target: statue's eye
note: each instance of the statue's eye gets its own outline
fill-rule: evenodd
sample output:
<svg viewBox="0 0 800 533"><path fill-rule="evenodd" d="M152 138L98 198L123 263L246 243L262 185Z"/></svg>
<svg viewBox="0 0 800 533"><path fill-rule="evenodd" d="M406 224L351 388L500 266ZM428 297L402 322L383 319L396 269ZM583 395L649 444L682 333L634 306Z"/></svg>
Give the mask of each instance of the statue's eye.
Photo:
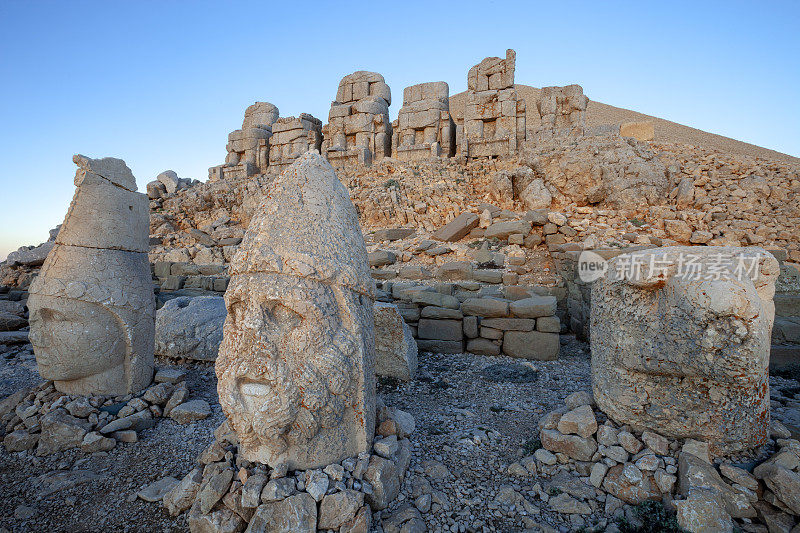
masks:
<svg viewBox="0 0 800 533"><path fill-rule="evenodd" d="M227 307L228 314L229 314L235 319L241 319L245 311L245 306L243 302L237 299L238 300L232 300L228 302Z"/></svg>
<svg viewBox="0 0 800 533"><path fill-rule="evenodd" d="M55 309L45 308L40 311L42 318L48 321L55 322L60 322L67 321L67 316L63 313Z"/></svg>
<svg viewBox="0 0 800 533"><path fill-rule="evenodd" d="M294 310L277 300L270 300L263 303L261 307L262 311L263 322L270 327L280 329L285 331L293 329L297 327L301 324L303 317Z"/></svg>

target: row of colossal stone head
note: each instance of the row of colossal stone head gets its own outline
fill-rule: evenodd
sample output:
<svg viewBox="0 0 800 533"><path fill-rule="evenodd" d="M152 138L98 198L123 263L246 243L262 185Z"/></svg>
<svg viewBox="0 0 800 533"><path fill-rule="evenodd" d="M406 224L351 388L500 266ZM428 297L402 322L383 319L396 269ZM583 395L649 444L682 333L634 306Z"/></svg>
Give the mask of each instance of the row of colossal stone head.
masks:
<svg viewBox="0 0 800 533"><path fill-rule="evenodd" d="M257 102L246 109L242 128L229 133L225 164L209 168L209 180L268 173L280 173L302 154L310 150L322 153L336 169L353 164L368 165L385 157L411 161L440 157L493 158L516 154L530 131L560 131L584 127L587 100L580 85L542 88L531 122L525 100L519 97L514 85L515 51L508 49L505 58L489 57L471 68L468 75L468 86L462 120L456 120L451 113L448 83L442 81L423 83L405 88L402 106L395 121L390 121L391 92L382 75L374 72L358 71L344 77L339 83L336 98L331 105L327 125L309 114L280 118L278 108L269 102Z"/></svg>
<svg viewBox="0 0 800 533"><path fill-rule="evenodd" d="M230 265L231 280L225 295L227 314L216 366L220 404L237 434L246 459L273 465L284 461L293 469L317 468L369 450L375 428L374 286L356 210L328 159L309 150L274 180ZM620 423L640 425L672 438L701 437L722 452L740 451L766 443L769 424L769 342L774 314L773 296L780 266L774 257L761 248L667 247L619 256L646 266L639 277L601 277L592 286L591 334L593 391L599 407ZM127 395L143 390L153 378L155 305L148 251L148 197L136 191L134 175L121 159L75 156L77 190L55 243L29 290L30 336L41 377L53 380L57 390L69 394ZM688 256L705 270L680 271ZM746 275L718 277L720 273L738 272L744 265ZM692 274L717 273L717 277L696 277Z"/></svg>

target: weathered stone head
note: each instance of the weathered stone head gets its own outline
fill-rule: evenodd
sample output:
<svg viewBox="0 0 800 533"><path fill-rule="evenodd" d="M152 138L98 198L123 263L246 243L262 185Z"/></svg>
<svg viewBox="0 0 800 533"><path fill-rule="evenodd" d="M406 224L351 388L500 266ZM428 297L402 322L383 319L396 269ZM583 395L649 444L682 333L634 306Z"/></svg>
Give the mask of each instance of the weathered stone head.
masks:
<svg viewBox="0 0 800 533"><path fill-rule="evenodd" d="M30 310L30 336L41 377L54 380L57 390L70 394L92 394L121 395L136 392L147 386L152 379L155 305L148 257L149 204L146 195L136 192L135 178L122 160L111 158L96 160L76 155L73 159L79 166L75 180L77 189L54 247L47 257L38 276L31 285L28 306Z"/></svg>
<svg viewBox="0 0 800 533"><path fill-rule="evenodd" d="M228 313L216 366L220 404L239 438L245 459L271 464L286 462L290 468L312 468L336 462L367 449L373 436L375 411L373 296L374 287L369 273L366 251L356 212L346 189L338 180L330 164L318 154L310 152L302 156L277 179L251 223L231 266L231 280L225 296Z"/></svg>
<svg viewBox="0 0 800 533"><path fill-rule="evenodd" d="M767 442L769 421L769 392L768 369L771 331L774 315L773 294L779 266L775 258L761 248L705 247L668 247L620 255L610 262L608 274L592 285L591 334L593 392L599 407L618 423L649 430L674 438L692 438L709 442L714 453L726 453L752 448Z"/></svg>

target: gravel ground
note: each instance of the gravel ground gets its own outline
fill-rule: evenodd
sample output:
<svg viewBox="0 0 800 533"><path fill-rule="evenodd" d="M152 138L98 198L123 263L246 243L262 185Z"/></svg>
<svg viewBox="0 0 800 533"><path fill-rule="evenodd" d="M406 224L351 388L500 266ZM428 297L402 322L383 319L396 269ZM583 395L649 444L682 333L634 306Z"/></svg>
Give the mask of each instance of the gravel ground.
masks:
<svg viewBox="0 0 800 533"><path fill-rule="evenodd" d="M139 442L119 445L112 451L87 455L75 450L40 458L26 452L8 453L0 446L0 526L14 532L43 531L55 532L124 531L186 531L185 517L171 518L158 504L148 503L133 497L142 487L167 475L180 478L188 472L198 453L213 440L213 431L224 418L217 400L215 378L212 365L193 365L181 366L186 370L191 399L204 399L212 405L212 415L204 420L183 426L170 419L160 419L155 427L139 432ZM38 384L41 380L35 372L35 362L7 360L0 362L3 391L10 393L22 387ZM61 478L65 485L77 482L83 483L48 495L44 493L57 487L43 477L53 480ZM169 366L168 361L158 361L157 366Z"/></svg>
<svg viewBox="0 0 800 533"><path fill-rule="evenodd" d="M379 379L378 392L386 404L410 412L416 419L416 432L410 437L414 447L411 464L399 497L389 509L374 514L374 526L425 491L433 495L431 509L422 515L429 531L520 531L537 525L546 531L569 531L603 521L602 509L592 502L594 513L583 519L553 512L540 495L555 490L557 481L538 476L509 473L509 466L532 454L538 435L537 422L544 413L562 406L569 393L590 389L590 362L588 345L563 335L560 360L549 362L527 362L506 357L488 357L469 354L448 355L420 353L418 379L410 383ZM139 443L119 444L112 452L87 455L75 450L40 459L27 452L9 454L0 446L0 528L15 532L164 531L187 531L185 515L174 519L158 504L135 499L136 491L165 476L183 477L193 465L196 457L213 439L213 431L224 419L216 397L216 381L211 364L180 365L186 370L191 399L200 398L212 404L212 417L183 427L170 419L160 419L153 428L141 431ZM32 355L22 354L0 361L0 384L5 394L39 382ZM800 387L796 381L773 377L773 387L791 392ZM794 406L774 404L773 415L795 412ZM169 361L157 361L158 366L169 366Z"/></svg>
<svg viewBox="0 0 800 533"><path fill-rule="evenodd" d="M548 362L530 362L536 371L533 381L518 383L487 379L485 370L489 372L498 365L511 365L518 374L527 363L508 357L491 357L468 354L452 355L420 354L420 373L416 381L397 385L380 382L379 391L387 405L398 407L414 415L417 427L412 439L414 450L409 474L405 481L400 499L383 514L387 515L411 498L416 477L423 477L448 498L449 507L423 514L429 531L473 530L518 531L524 529L523 517L530 516L538 523L569 524L563 517L542 507L542 502L533 503L542 512L537 515L524 509L511 509L496 502L505 487L511 487L532 502L536 484L546 485L546 481L531 476L517 477L508 474L509 465L532 453L531 443L538 439L537 423L543 414L561 406L569 393L590 389L590 364L588 345L565 335L559 360ZM436 463L443 463L450 475L440 476Z"/></svg>
<svg viewBox="0 0 800 533"><path fill-rule="evenodd" d="M454 503L466 499L475 500L472 508L427 513L425 517L430 529L451 522L466 526L481 519L501 530L514 529L515 521L488 513L487 504L498 486L508 482L507 464L512 462L525 442L535 435L535 424L543 413L558 406L569 393L589 386L589 362L585 345L576 342L564 348L560 361L535 363L534 382L526 383L494 382L482 376L481 369L499 363L519 365L520 361L505 357L482 357L469 354L452 355L420 354L420 380L410 383L382 382L379 391L388 405L397 406L414 414L418 429L412 437L414 452L411 469L423 469L429 459L441 461L456 478L438 480L428 475L435 488L441 490ZM160 419L156 426L141 432L139 442L119 445L111 452L86 455L76 450L41 458L25 452L9 454L0 446L0 526L14 532L33 531L186 531L185 517L171 518L159 505L134 498L136 491L166 475L180 478L189 471L198 453L213 440L213 431L224 419L216 398L216 380L211 365L185 364L191 399L202 398L212 405L212 417L183 427L170 419ZM32 355L25 353L0 361L0 383L5 394L40 382ZM459 444L460 440L486 434L485 430L496 430L500 435L479 445ZM60 479L65 484L82 482L45 496L47 491L59 488L45 478ZM414 475L408 475L405 485L406 500ZM158 366L169 366L169 361L157 361Z"/></svg>

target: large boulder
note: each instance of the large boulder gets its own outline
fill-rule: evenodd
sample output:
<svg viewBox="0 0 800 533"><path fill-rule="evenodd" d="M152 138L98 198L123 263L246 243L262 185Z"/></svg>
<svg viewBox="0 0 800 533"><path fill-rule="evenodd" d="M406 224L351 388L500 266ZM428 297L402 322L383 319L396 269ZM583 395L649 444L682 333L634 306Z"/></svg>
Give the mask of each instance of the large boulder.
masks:
<svg viewBox="0 0 800 533"><path fill-rule="evenodd" d="M156 318L155 353L170 357L206 361L215 361L222 339L222 332L226 314L224 298L220 296L207 296L193 297L184 296L168 300L163 307L157 311Z"/></svg>

